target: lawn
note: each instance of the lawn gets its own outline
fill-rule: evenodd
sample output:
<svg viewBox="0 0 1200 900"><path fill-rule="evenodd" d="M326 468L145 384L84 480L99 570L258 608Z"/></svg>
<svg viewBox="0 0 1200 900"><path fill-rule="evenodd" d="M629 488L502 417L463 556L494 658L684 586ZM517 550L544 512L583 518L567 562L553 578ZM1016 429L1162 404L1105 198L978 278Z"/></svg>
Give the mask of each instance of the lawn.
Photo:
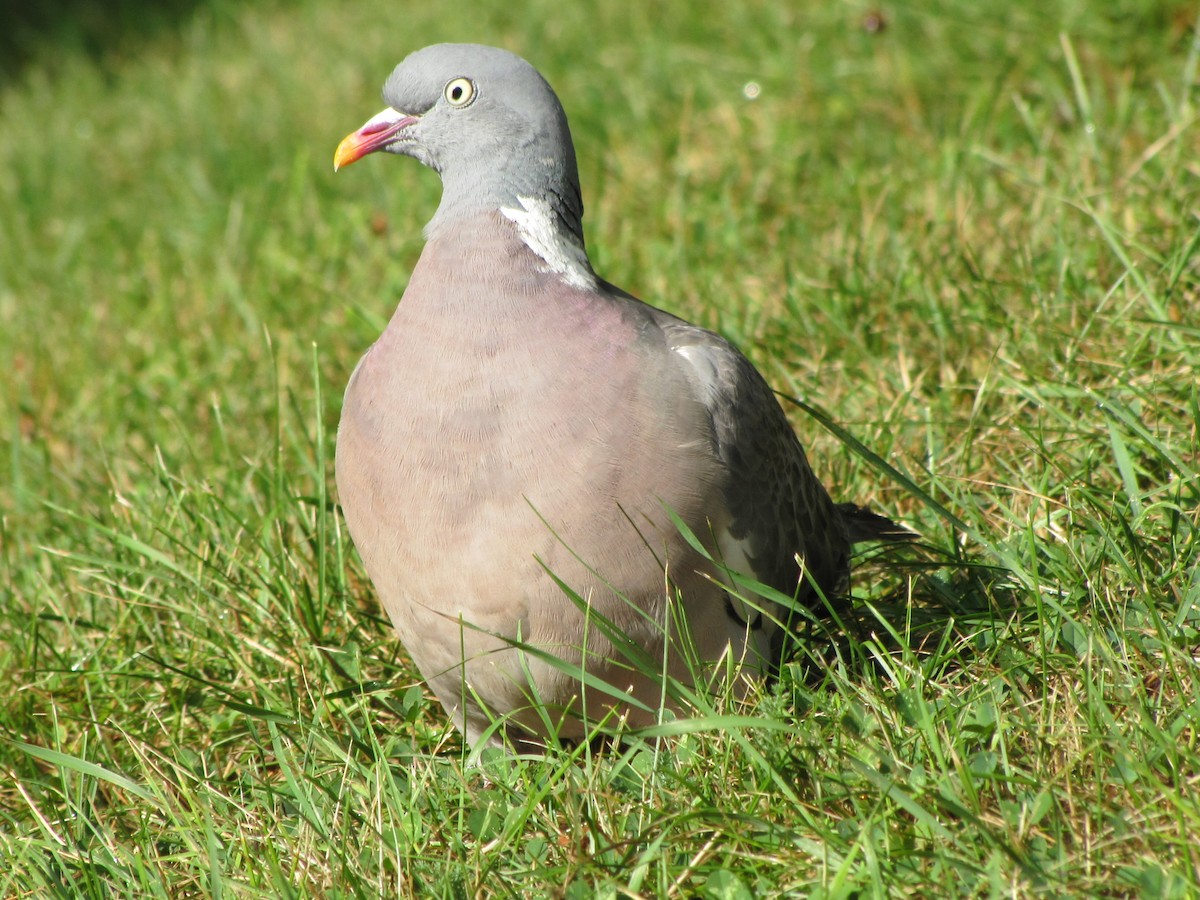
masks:
<svg viewBox="0 0 1200 900"><path fill-rule="evenodd" d="M18 14L0 46L0 671L0 897L338 897L1195 896L1200 894L1200 30L1195 6L1168 0L693 3L474 2L466 5L185 0L159 6L58 1L49 15ZM664 741L636 735L618 750L552 749L544 757L468 756L385 622L339 517L331 470L342 386L401 295L440 190L435 175L410 161L373 158L333 176L335 144L379 109L382 80L408 51L445 39L500 44L530 59L559 91L576 135L593 265L609 281L734 339L780 391L817 471L837 498L866 502L922 533L917 547L861 553L852 599L821 618L778 684L739 706L715 698Z"/></svg>

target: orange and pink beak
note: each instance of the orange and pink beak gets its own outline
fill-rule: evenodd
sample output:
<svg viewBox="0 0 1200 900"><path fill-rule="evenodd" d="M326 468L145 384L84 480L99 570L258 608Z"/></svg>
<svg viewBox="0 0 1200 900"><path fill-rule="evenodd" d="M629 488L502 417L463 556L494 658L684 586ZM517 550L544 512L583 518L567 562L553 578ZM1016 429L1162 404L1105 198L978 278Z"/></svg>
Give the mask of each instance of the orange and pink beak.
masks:
<svg viewBox="0 0 1200 900"><path fill-rule="evenodd" d="M406 128L418 121L419 117L409 115L387 108L369 120L358 130L348 135L339 143L334 156L334 167L335 171L393 143Z"/></svg>

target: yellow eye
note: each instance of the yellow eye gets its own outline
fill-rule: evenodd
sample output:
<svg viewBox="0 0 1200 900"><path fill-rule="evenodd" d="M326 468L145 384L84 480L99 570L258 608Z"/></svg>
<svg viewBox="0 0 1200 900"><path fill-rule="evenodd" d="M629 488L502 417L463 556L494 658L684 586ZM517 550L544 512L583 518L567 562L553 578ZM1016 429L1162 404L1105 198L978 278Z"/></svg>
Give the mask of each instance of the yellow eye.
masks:
<svg viewBox="0 0 1200 900"><path fill-rule="evenodd" d="M454 107L461 108L470 104L475 96L475 85L471 80L465 77L457 77L448 82L444 90L444 96L447 102Z"/></svg>

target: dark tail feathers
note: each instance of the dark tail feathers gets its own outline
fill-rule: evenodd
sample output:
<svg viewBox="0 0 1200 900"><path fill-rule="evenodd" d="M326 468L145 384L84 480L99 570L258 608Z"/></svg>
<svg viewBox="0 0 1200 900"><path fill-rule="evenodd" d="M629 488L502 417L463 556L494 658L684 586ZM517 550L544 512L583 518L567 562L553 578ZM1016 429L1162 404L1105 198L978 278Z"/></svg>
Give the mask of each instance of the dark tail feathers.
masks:
<svg viewBox="0 0 1200 900"><path fill-rule="evenodd" d="M887 518L859 505L846 502L835 505L845 525L852 544L867 542L895 542L913 540L919 537L917 533Z"/></svg>

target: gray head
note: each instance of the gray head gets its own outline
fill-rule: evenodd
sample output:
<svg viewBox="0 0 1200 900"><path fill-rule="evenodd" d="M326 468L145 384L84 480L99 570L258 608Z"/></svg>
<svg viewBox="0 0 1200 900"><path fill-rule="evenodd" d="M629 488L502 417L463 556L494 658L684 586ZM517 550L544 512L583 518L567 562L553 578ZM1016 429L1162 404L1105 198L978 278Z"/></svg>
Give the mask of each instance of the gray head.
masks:
<svg viewBox="0 0 1200 900"><path fill-rule="evenodd" d="M411 156L440 173L444 196L430 228L461 216L518 205L521 197L544 201L582 242L582 208L574 149L564 111L549 84L530 64L506 50L474 44L439 44L412 53L396 67L384 86L383 97L388 107L342 141L335 155L335 170L378 150Z"/></svg>

